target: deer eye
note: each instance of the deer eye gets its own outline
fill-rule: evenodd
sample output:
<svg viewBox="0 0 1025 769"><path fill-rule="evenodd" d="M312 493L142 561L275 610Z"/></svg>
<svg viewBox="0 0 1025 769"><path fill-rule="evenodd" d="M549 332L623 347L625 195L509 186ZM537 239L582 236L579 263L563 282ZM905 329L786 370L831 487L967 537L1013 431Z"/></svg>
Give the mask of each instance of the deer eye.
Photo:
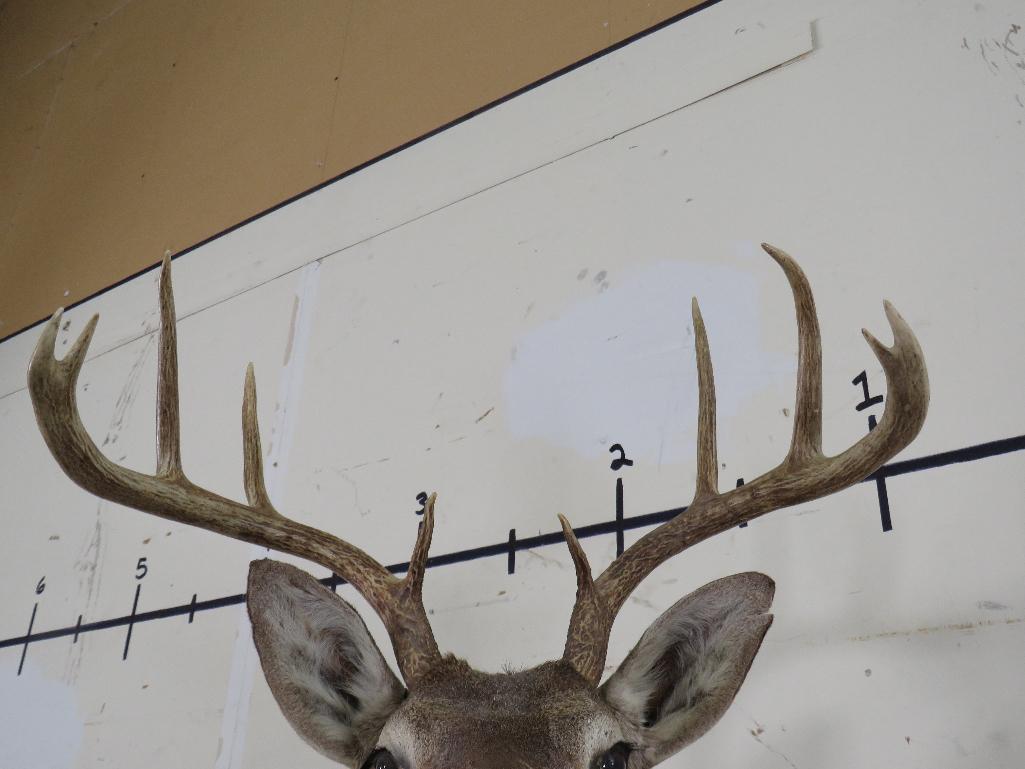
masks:
<svg viewBox="0 0 1025 769"><path fill-rule="evenodd" d="M622 742L616 744L610 749L596 758L592 765L594 769L626 769L630 751L630 746Z"/></svg>
<svg viewBox="0 0 1025 769"><path fill-rule="evenodd" d="M367 760L363 765L361 769L399 769L397 762L389 751L383 748L375 751Z"/></svg>

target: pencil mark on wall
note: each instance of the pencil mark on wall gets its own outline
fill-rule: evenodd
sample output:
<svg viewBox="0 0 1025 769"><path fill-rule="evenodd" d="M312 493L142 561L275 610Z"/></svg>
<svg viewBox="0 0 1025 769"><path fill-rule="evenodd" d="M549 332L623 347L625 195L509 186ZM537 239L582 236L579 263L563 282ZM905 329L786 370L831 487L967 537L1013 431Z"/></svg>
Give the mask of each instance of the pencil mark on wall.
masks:
<svg viewBox="0 0 1025 769"><path fill-rule="evenodd" d="M870 641L922 635L929 635L948 632L969 632L999 626L1019 624L1025 622L1025 617L1017 617L1000 620L982 620L973 622L953 623L909 629L896 630L849 637L848 640L858 642Z"/></svg>
<svg viewBox="0 0 1025 769"><path fill-rule="evenodd" d="M777 756L785 761L790 768L797 769L797 767L786 754L765 742L763 736L766 730L763 725L754 719L752 719L756 727L749 731L752 737L762 746L771 753Z"/></svg>
<svg viewBox="0 0 1025 769"><path fill-rule="evenodd" d="M1008 610L1010 607L1004 604L998 602L987 600L983 600L976 603L979 609L990 611L1001 611Z"/></svg>

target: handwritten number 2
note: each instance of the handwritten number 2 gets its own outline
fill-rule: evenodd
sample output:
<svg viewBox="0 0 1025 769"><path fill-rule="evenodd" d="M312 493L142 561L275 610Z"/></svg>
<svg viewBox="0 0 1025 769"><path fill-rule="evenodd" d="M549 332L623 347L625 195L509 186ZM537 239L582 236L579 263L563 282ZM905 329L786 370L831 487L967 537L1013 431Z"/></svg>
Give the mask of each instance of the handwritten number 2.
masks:
<svg viewBox="0 0 1025 769"><path fill-rule="evenodd" d="M618 453L619 457L614 457L609 467L614 471L618 470L625 466L628 467L633 466L634 462L626 457L624 448L618 442L609 447L609 452L614 454Z"/></svg>

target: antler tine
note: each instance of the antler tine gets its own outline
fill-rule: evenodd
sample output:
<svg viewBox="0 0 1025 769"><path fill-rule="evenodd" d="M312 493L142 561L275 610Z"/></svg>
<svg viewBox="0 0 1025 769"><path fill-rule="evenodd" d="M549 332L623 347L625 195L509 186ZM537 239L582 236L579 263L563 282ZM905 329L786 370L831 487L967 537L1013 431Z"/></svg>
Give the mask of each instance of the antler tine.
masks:
<svg viewBox="0 0 1025 769"><path fill-rule="evenodd" d="M176 320L173 294L170 277L170 258L166 253L162 263L159 285L160 325L158 357L158 374L156 418L157 424L157 476L167 478L184 478L181 461L177 347Z"/></svg>
<svg viewBox="0 0 1025 769"><path fill-rule="evenodd" d="M244 388L242 412L244 474L244 483L247 500L252 507L276 513L266 490L257 412L257 394L253 364L250 362L247 367Z"/></svg>
<svg viewBox="0 0 1025 769"><path fill-rule="evenodd" d="M699 401L697 454L697 470L695 500L718 494L717 440L716 431L716 403L713 371L706 332L697 299L692 298L692 315L695 334L695 350L698 375Z"/></svg>
<svg viewBox="0 0 1025 769"><path fill-rule="evenodd" d="M821 337L813 295L807 279L798 264L785 252L763 242L762 247L782 268L791 286L796 312L798 332L798 363L794 423L790 450L784 464L796 466L822 456L822 364Z"/></svg>
<svg viewBox="0 0 1025 769"><path fill-rule="evenodd" d="M98 321L98 315L93 316L66 356L58 361L55 356L56 339L64 309L58 309L46 324L34 350L29 367L28 382L41 432L51 452L66 473L83 475L82 486L86 482L95 483L95 478L116 469L113 463L100 453L85 432L77 416L75 386Z"/></svg>
<svg viewBox="0 0 1025 769"><path fill-rule="evenodd" d="M419 597L422 592L422 586L426 570L429 550L432 540L435 520L434 512L437 494L432 492L424 506L423 520L419 528L417 538L404 581L406 590L411 592Z"/></svg>
<svg viewBox="0 0 1025 769"><path fill-rule="evenodd" d="M864 328L862 333L882 366L887 380L886 407L877 427L850 448L829 460L842 477L854 477L851 483L856 482L867 476L913 440L921 429L927 414L929 398L929 382L923 352L911 328L889 301L884 301L884 310L894 338L893 346L886 347Z"/></svg>
<svg viewBox="0 0 1025 769"><path fill-rule="evenodd" d="M587 557L567 518L560 514L559 519L575 569L577 580L576 600L571 618L571 626L585 627L596 633L609 634L614 616L608 610L605 602L596 589ZM587 679L596 682L600 679L606 657L591 641L590 636L581 637L572 633L568 635L563 657L572 661L577 671Z"/></svg>
<svg viewBox="0 0 1025 769"><path fill-rule="evenodd" d="M794 260L780 250L763 243L763 247L785 272L792 289L797 317L799 348L794 431L788 454L777 467L750 482L720 495L715 490L714 388L707 339L695 301L694 318L699 386L698 452L698 477L695 498L688 510L644 535L596 579L588 601L600 603L600 610L589 609L586 618L609 616L609 621L585 621L585 612L573 609L564 658L596 685L604 665L612 619L639 583L659 565L690 546L768 512L831 494L864 479L911 442L921 429L927 412L929 397L928 377L922 352L911 329L887 301L884 306L894 337L894 344L887 348L866 331L862 332L883 367L887 382L886 409L877 427L841 454L827 458L822 455L821 343L814 302L808 282Z"/></svg>
<svg viewBox="0 0 1025 769"><path fill-rule="evenodd" d="M164 259L160 290L161 321L158 368L157 437L158 460L156 474L148 475L116 465L101 453L84 428L76 404L76 383L98 318L94 315L66 357L57 361L54 352L62 313L58 310L44 328L29 365L28 384L40 432L56 461L72 480L96 496L161 517L308 559L333 571L355 587L380 616L390 636L402 675L409 684L421 676L440 656L421 598L420 590L433 521L433 495L429 503L430 513L417 541L410 567L412 573L401 581L362 550L348 542L280 515L272 506L265 487L256 410L256 387L251 364L247 371L242 410L245 484L248 506L218 495L188 482L181 468L175 322L169 259Z"/></svg>

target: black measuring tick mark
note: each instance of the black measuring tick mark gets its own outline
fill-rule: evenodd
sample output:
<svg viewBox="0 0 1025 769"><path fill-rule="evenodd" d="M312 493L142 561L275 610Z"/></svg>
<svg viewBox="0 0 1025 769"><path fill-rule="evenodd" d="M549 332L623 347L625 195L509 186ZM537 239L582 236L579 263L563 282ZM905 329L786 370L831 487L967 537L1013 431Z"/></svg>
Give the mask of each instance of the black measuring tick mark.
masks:
<svg viewBox="0 0 1025 769"><path fill-rule="evenodd" d="M879 505L881 526L884 533L892 531L892 522L885 477L882 467L869 477L875 481ZM863 400L855 406L856 411L861 411L872 406L883 403L884 399L882 395L870 396L867 373L863 370L852 380L852 384L860 384L864 395ZM870 432L876 428L877 422L875 415L868 415L868 428Z"/></svg>
<svg viewBox="0 0 1025 769"><path fill-rule="evenodd" d="M33 607L28 628L23 646L18 668L17 675L20 676L22 672L27 653L27 650L29 645L38 607L38 601Z"/></svg>
<svg viewBox="0 0 1025 769"><path fill-rule="evenodd" d="M508 549L507 572L510 576L515 573L515 569L516 541L516 529L512 527L509 531L508 540Z"/></svg>
<svg viewBox="0 0 1025 769"><path fill-rule="evenodd" d="M190 608L188 616L188 624L192 624L194 619L196 607L197 598L197 594L195 592L192 597L191 601L189 605Z"/></svg>
<svg viewBox="0 0 1025 769"><path fill-rule="evenodd" d="M128 623L123 652L122 661L127 660L136 615L141 591L141 581L147 576L149 569L146 557L140 557L137 562L135 576L137 581L135 594L131 612L128 619Z"/></svg>
<svg viewBox="0 0 1025 769"><path fill-rule="evenodd" d="M878 470L873 476L876 486L880 512L880 518L883 533L893 530L885 476ZM870 431L876 428L877 422L874 415L869 415L868 422Z"/></svg>
<svg viewBox="0 0 1025 769"><path fill-rule="evenodd" d="M127 660L131 640L141 589L141 583L137 584L131 612L129 616L122 658L123 661Z"/></svg>
<svg viewBox="0 0 1025 769"><path fill-rule="evenodd" d="M624 551L624 485L622 477L616 477L615 513L616 557L621 556ZM619 453L618 457L614 458L610 464L610 470L617 471L624 467L632 467L635 463L627 458L623 446L619 443L613 443L609 449L610 453Z"/></svg>
<svg viewBox="0 0 1025 769"><path fill-rule="evenodd" d="M615 522L616 544L616 557L618 558L624 552L624 487L622 478L617 478L616 491Z"/></svg>
<svg viewBox="0 0 1025 769"><path fill-rule="evenodd" d="M22 672L27 653L28 646L31 641L32 631L38 608L38 600L33 607L27 632L25 638L17 672L18 677ZM37 583L35 590L35 595L42 595L46 589L45 574Z"/></svg>

